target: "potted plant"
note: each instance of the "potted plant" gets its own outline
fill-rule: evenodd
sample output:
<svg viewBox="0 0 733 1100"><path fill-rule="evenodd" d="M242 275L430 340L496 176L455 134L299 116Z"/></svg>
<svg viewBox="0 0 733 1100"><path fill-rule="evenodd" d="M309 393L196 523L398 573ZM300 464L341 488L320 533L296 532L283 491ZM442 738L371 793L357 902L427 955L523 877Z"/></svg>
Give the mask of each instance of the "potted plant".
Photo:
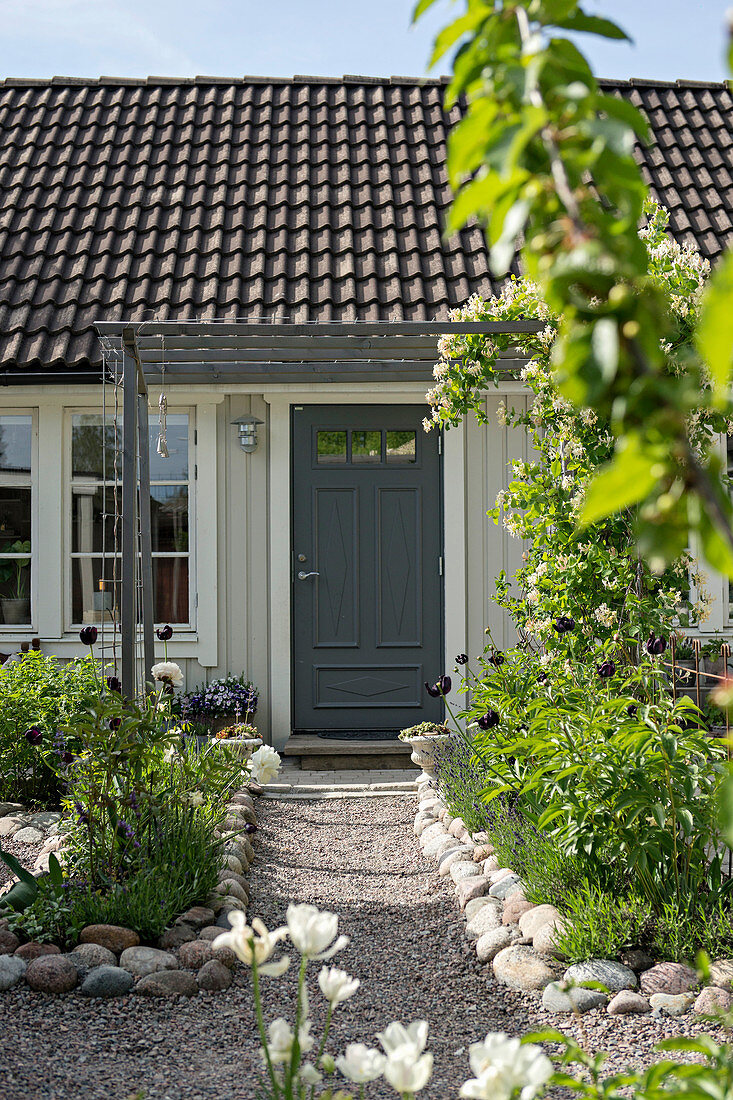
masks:
<svg viewBox="0 0 733 1100"><path fill-rule="evenodd" d="M726 661L723 655L723 646L727 640L720 635L716 634L702 647L701 652L704 662L705 671L708 675L708 678L712 686L716 683L718 679L724 677L726 670Z"/></svg>
<svg viewBox="0 0 733 1100"><path fill-rule="evenodd" d="M0 561L0 583L5 584L10 581L11 596L0 598L0 604L2 608L4 623L9 624L24 624L30 622L30 600L27 594L27 568L30 564L30 556L25 558L7 559ZM27 540L17 540L11 544L3 548L3 553L14 554L30 554L32 544Z"/></svg>
<svg viewBox="0 0 733 1100"><path fill-rule="evenodd" d="M432 782L435 771L436 763L435 754L437 749L446 744L452 736L447 726L432 722L424 722L418 725L402 730L399 735L400 740L409 742L412 750L411 761L423 770L416 783L426 778Z"/></svg>
<svg viewBox="0 0 733 1100"><path fill-rule="evenodd" d="M675 686L689 688L695 686L697 666L695 658L695 651L691 639L683 635L676 635L674 650L674 674Z"/></svg>
<svg viewBox="0 0 733 1100"><path fill-rule="evenodd" d="M243 762L250 758L254 750L263 744L262 740L259 736L256 727L246 722L220 728L215 734L215 741L229 752L242 758Z"/></svg>
<svg viewBox="0 0 733 1100"><path fill-rule="evenodd" d="M214 734L227 727L234 725L247 724L256 713L258 701L258 692L255 686L245 679L243 675L238 677L232 675L213 680L181 695L175 705L176 712L184 720L207 728L210 734Z"/></svg>

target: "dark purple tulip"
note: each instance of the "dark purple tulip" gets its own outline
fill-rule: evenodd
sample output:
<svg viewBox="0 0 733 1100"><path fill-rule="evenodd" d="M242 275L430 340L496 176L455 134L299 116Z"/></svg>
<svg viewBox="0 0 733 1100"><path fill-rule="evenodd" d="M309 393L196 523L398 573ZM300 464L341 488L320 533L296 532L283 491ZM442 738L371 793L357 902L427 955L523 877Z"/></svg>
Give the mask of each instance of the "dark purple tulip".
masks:
<svg viewBox="0 0 733 1100"><path fill-rule="evenodd" d="M500 716L495 710L490 709L478 719L477 724L480 729L485 731L496 727L500 721Z"/></svg>
<svg viewBox="0 0 733 1100"><path fill-rule="evenodd" d="M547 673L543 671L538 674L537 681L539 683L543 683L547 681L548 677Z"/></svg>
<svg viewBox="0 0 733 1100"><path fill-rule="evenodd" d="M81 641L83 645L91 647L96 643L98 635L97 627L93 626L85 626L80 630L79 635Z"/></svg>
<svg viewBox="0 0 733 1100"><path fill-rule="evenodd" d="M557 633L562 634L574 630L575 625L575 621L573 618L566 616L561 616L554 622L553 627Z"/></svg>
<svg viewBox="0 0 733 1100"><path fill-rule="evenodd" d="M602 678L610 678L616 673L616 666L614 662L610 660L606 660L599 665L597 669L598 675Z"/></svg>
<svg viewBox="0 0 733 1100"><path fill-rule="evenodd" d="M652 631L646 644L646 649L649 655L653 656L657 655L661 655L665 652L667 645L667 640L662 636L656 638Z"/></svg>
<svg viewBox="0 0 733 1100"><path fill-rule="evenodd" d="M257 825L249 822L245 824L244 829L245 833L252 835L257 831Z"/></svg>
<svg viewBox="0 0 733 1100"><path fill-rule="evenodd" d="M115 676L109 676L106 680L107 686L109 690L118 694L121 694L122 689L122 685L120 679Z"/></svg>
<svg viewBox="0 0 733 1100"><path fill-rule="evenodd" d="M468 660L468 655L464 653L456 655L455 659L456 663L460 665L465 665Z"/></svg>
<svg viewBox="0 0 733 1100"><path fill-rule="evenodd" d="M173 635L173 628L169 625L165 625L156 629L156 634L159 640L165 642L171 639Z"/></svg>
<svg viewBox="0 0 733 1100"><path fill-rule="evenodd" d="M491 664L498 668L505 663L505 657L503 653L499 652L495 652L488 660Z"/></svg>
<svg viewBox="0 0 733 1100"><path fill-rule="evenodd" d="M436 686L438 686L442 695L446 695L450 693L452 686L452 682L451 677L447 675L443 675L438 679Z"/></svg>
<svg viewBox="0 0 733 1100"><path fill-rule="evenodd" d="M435 698L439 697L441 693L437 686L429 684L430 683L426 681L424 685L427 693L430 697Z"/></svg>
<svg viewBox="0 0 733 1100"><path fill-rule="evenodd" d="M109 725L112 730L116 730L120 727L122 719L120 717L116 717L111 719Z"/></svg>
<svg viewBox="0 0 733 1100"><path fill-rule="evenodd" d="M638 710L638 706L634 704L630 704L627 708L627 713L630 718L636 717Z"/></svg>
<svg viewBox="0 0 733 1100"><path fill-rule="evenodd" d="M37 745L41 743L43 739L42 731L37 727L30 727L25 733L25 739L32 745Z"/></svg>

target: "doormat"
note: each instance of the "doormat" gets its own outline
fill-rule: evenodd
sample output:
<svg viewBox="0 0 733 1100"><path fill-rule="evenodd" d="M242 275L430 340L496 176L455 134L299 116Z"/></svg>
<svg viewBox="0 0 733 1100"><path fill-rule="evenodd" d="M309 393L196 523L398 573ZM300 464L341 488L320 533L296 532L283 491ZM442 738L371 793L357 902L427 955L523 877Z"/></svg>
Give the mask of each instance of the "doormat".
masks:
<svg viewBox="0 0 733 1100"><path fill-rule="evenodd" d="M353 731L345 730L337 731L324 731L317 734L319 738L331 740L343 740L390 741L398 739L399 730L357 730Z"/></svg>

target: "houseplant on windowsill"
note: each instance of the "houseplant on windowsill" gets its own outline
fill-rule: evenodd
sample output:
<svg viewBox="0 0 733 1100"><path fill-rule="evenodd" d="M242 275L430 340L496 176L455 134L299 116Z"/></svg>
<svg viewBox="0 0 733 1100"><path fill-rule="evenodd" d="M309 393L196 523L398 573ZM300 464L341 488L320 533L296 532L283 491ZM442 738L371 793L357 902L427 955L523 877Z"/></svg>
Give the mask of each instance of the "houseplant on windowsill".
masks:
<svg viewBox="0 0 733 1100"><path fill-rule="evenodd" d="M411 757L412 762L422 769L422 773L415 782L421 782L425 777L431 781L434 776L436 764L435 754L437 750L448 742L451 737L451 733L447 726L432 722L424 722L418 725L402 730L399 735L400 740L409 742L412 750Z"/></svg>
<svg viewBox="0 0 733 1100"><path fill-rule="evenodd" d="M30 600L27 594L27 568L30 564L30 557L25 558L7 559L0 563L0 583L5 584L15 578L10 590L15 594L0 599L4 622L8 624L26 624L30 622ZM27 540L17 540L11 544L3 548L3 553L14 554L30 554L32 544Z"/></svg>

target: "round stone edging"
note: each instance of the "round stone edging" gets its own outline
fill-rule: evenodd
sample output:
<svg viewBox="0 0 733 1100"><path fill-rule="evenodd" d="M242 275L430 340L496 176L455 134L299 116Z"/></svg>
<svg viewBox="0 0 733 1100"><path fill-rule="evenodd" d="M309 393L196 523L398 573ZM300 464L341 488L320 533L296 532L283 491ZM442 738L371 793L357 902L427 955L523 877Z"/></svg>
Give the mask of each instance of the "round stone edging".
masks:
<svg viewBox="0 0 733 1100"><path fill-rule="evenodd" d="M601 1008L611 1017L631 1014L680 1015L691 1011L699 1015L733 1008L733 960L717 960L712 966L712 979L721 982L699 991L697 972L681 963L656 962L640 952L628 953L627 964L615 960L593 959L566 968L553 951L553 935L562 924L562 916L553 905L528 902L519 878L511 869L500 867L486 833L470 833L462 819L452 817L443 798L426 780L417 784L418 806L413 828L425 856L436 861L438 873L453 883L458 905L466 921L465 932L482 964L491 964L495 979L513 990L538 992L545 1010L554 1013L581 1013ZM594 981L607 986L609 995L586 989L581 983Z"/></svg>
<svg viewBox="0 0 733 1100"><path fill-rule="evenodd" d="M192 997L201 991L220 992L230 987L237 959L230 947L213 948L212 940L230 928L228 914L235 910L245 912L249 901L249 884L245 877L254 859L254 849L246 828L252 832L258 827L253 794L260 789L246 787L230 797L219 836L227 836L218 885L203 906L195 906L182 913L160 937L156 946L142 945L135 931L111 925L88 926L81 931L79 944L65 955L53 944L20 943L19 938L8 930L8 920L0 917L0 994L23 983L33 992L56 994L74 992L85 996L106 999L134 993L150 997ZM0 803L0 838L11 835L21 843L36 845L44 838L32 822L32 817L48 819L48 838L34 866L34 873L48 871L48 853L62 851L61 814L34 814L17 803ZM38 836L23 838L22 830L34 829ZM45 853L45 865L39 861Z"/></svg>

